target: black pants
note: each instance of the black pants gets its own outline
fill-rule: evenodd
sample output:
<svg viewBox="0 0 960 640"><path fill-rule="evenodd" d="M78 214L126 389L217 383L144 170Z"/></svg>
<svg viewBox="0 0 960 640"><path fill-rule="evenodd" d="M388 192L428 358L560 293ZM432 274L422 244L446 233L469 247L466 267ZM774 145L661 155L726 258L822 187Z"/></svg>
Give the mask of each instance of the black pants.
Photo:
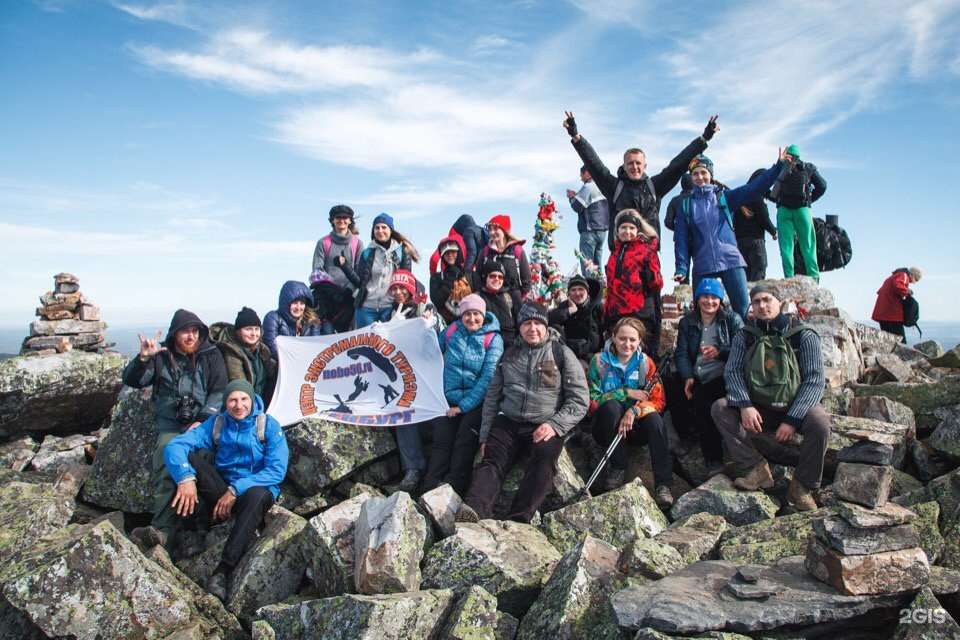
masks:
<svg viewBox="0 0 960 640"><path fill-rule="evenodd" d="M767 265L767 255L765 246L765 242L763 238L739 238L737 241L738 248L746 263L746 277L748 281L755 282L764 279Z"/></svg>
<svg viewBox="0 0 960 640"><path fill-rule="evenodd" d="M713 403L720 398L726 396L725 379L721 376L706 383L695 382L690 402L700 436L700 444L703 457L707 465L723 462L723 438L714 421L711 414L711 408Z"/></svg>
<svg viewBox="0 0 960 640"><path fill-rule="evenodd" d="M684 393L684 381L676 371L672 371L662 377L667 407L670 413L674 429L680 437L685 439L693 436L695 432L696 418L693 413L692 408Z"/></svg>
<svg viewBox="0 0 960 640"><path fill-rule="evenodd" d="M889 321L879 321L880 329L885 332L900 336L901 342L906 343L905 332L905 327L903 322Z"/></svg>
<svg viewBox="0 0 960 640"><path fill-rule="evenodd" d="M237 498L231 513L237 520L226 542L221 561L221 568L229 572L234 569L245 551L264 515L274 503L274 498L268 487L256 486L248 489ZM188 459L196 472L197 491L210 513L228 488L229 484L211 464L195 451L188 454Z"/></svg>
<svg viewBox="0 0 960 640"><path fill-rule="evenodd" d="M462 497L469 486L475 454L479 446L479 432L482 413L482 407L477 407L470 411L451 418L444 416L431 420L433 439L428 468L423 487L423 491L429 491L444 483L448 483Z"/></svg>
<svg viewBox="0 0 960 640"><path fill-rule="evenodd" d="M672 486L672 467L670 458L667 431L662 418L658 413L650 413L634 422L633 428L627 434L611 455L610 464L612 469L623 470L627 468L628 462L625 444L636 446L649 445L656 486ZM601 405L594 416L592 433L595 441L606 449L611 444L617 433L618 427L625 410L622 404L614 400L609 400Z"/></svg>
<svg viewBox="0 0 960 640"><path fill-rule="evenodd" d="M483 459L476 469L465 501L483 520L492 517L493 508L505 477L518 457L527 451L532 454L519 485L516 495L505 519L529 523L552 487L556 470L556 464L564 446L564 437L555 436L548 440L534 443L531 437L540 424L517 422L502 414L496 417L485 444Z"/></svg>

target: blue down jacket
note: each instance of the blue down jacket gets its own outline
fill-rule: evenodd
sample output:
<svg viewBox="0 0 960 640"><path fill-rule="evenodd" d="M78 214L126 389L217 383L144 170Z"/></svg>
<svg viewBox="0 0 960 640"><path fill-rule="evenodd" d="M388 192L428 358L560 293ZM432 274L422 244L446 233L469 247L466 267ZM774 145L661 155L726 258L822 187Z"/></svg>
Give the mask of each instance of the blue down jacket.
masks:
<svg viewBox="0 0 960 640"><path fill-rule="evenodd" d="M292 280L284 283L279 294L278 309L268 312L263 321L262 326L263 334L262 341L270 350L276 360L278 355L275 341L277 336L296 336L296 320L290 315L289 307L297 299L305 299L309 308L314 305L312 292L307 285L301 282ZM314 336L321 335L319 324L304 324L301 336Z"/></svg>
<svg viewBox="0 0 960 640"><path fill-rule="evenodd" d="M171 475L176 483L196 477L195 469L188 463L188 456L191 451L202 449L215 451L214 467L237 491L238 496L253 486L263 486L268 488L276 499L279 495L279 486L286 474L289 456L289 449L282 429L277 420L268 415L266 419L265 443L261 443L257 436L255 422L256 416L264 412L264 405L260 396L255 396L251 414L237 422L224 410L221 414L225 419L218 447L214 446L212 435L216 416L212 416L197 427L174 438L164 449L164 460Z"/></svg>
<svg viewBox="0 0 960 640"><path fill-rule="evenodd" d="M458 319L448 329L439 334L440 346L444 354L444 370L443 377L445 397L451 406L458 406L465 413L478 407L482 404L498 363L504 351L504 344L502 338L498 333L500 326L496 317L492 313L486 312L484 324L476 331L470 334ZM490 333L495 334L490 343L488 348L484 348L485 336Z"/></svg>

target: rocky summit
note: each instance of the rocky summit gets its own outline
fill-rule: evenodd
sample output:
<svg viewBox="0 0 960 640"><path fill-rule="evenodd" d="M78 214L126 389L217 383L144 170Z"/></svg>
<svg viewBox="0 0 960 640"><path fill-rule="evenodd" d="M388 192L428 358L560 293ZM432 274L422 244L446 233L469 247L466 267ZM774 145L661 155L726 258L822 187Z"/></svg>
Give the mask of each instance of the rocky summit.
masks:
<svg viewBox="0 0 960 640"><path fill-rule="evenodd" d="M772 489L740 491L733 463L711 477L697 445L672 450L674 504L667 510L658 507L647 448L628 448L629 464L623 486L605 492L605 474L585 493L584 485L604 452L593 441L587 419L566 443L553 484L532 524L503 521L456 522L463 498L446 483L426 493L397 491L401 473L397 444L388 431L310 419L285 429L291 460L280 495L230 577L222 601L204 590L233 531L234 519L146 552L129 537L132 530L147 523L153 507L153 411L149 392L121 387L120 373L128 360L117 353L80 347L14 358L0 363L0 638L333 639L555 639L786 638L921 639L960 638L960 350L951 344L900 345L892 336L851 320L829 290L802 276L774 283L806 312L823 348L826 379L824 403L832 425L816 509L798 512L790 487L801 453L802 435L779 441L770 433L755 441L773 471ZM99 319L64 274L61 290L48 295L33 330L39 337L99 327ZM518 490L524 456L508 475L493 515L503 514ZM665 348L676 337L676 312L664 315ZM672 307L690 300L689 287L676 287Z"/></svg>

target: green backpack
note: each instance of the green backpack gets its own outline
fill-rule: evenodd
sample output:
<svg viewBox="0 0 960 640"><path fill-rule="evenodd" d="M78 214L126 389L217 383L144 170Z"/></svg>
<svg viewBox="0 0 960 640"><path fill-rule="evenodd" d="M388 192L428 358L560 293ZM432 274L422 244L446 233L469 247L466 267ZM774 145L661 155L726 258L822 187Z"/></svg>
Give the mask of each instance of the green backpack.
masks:
<svg viewBox="0 0 960 640"><path fill-rule="evenodd" d="M801 384L801 378L796 351L799 347L799 338L795 347L791 340L795 336L799 336L800 332L813 329L805 325L793 326L781 334L767 334L747 324L741 329L746 332L745 338L754 337L753 343L749 345L746 355L745 380L751 401L768 408L780 411L787 411Z"/></svg>

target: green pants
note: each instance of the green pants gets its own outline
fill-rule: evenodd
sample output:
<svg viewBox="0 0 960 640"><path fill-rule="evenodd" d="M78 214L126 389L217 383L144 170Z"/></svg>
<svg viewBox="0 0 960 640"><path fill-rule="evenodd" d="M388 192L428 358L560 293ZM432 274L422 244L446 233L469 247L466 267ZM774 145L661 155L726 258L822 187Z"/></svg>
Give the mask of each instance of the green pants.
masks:
<svg viewBox="0 0 960 640"><path fill-rule="evenodd" d="M811 210L808 206L795 209L779 207L777 213L777 231L784 276L786 278L794 276L794 233L797 237L801 254L806 267L807 274L819 282L819 270L817 262L817 254L816 239Z"/></svg>
<svg viewBox="0 0 960 640"><path fill-rule="evenodd" d="M169 442L179 435L179 432L164 431L158 434L152 462L153 466L154 506L152 526L169 534L179 526L181 520L176 514L171 505L176 492L176 486L166 466L164 459L164 449ZM202 449L199 453L212 462L214 456L213 452Z"/></svg>

